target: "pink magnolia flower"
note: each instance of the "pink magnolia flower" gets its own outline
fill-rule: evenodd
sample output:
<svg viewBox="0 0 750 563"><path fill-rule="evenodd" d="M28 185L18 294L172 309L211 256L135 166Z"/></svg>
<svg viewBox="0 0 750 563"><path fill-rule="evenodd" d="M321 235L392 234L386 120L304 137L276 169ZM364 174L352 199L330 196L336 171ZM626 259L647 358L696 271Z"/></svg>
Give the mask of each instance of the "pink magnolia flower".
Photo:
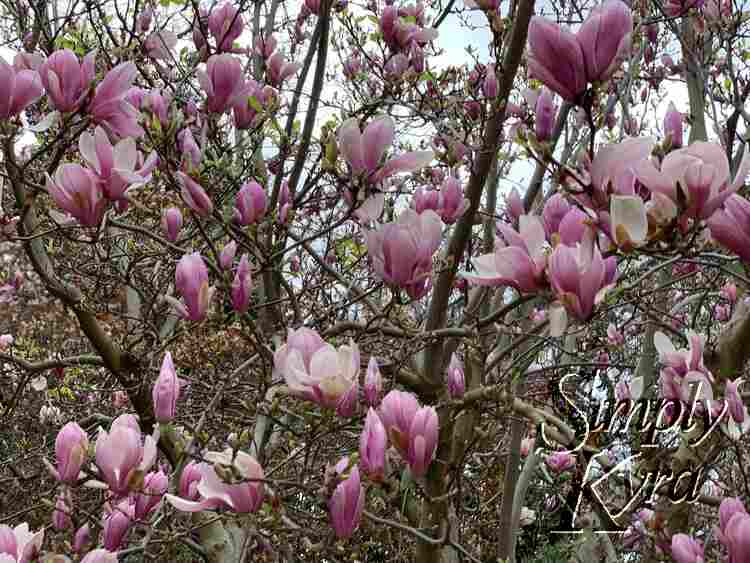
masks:
<svg viewBox="0 0 750 563"><path fill-rule="evenodd" d="M197 75L201 88L205 91L207 96L206 107L209 112L216 113L223 113L231 107L237 96L243 92L245 83L240 62L237 58L227 54L212 55L207 62L205 70L199 69Z"/></svg>
<svg viewBox="0 0 750 563"><path fill-rule="evenodd" d="M658 354L660 362L666 366L674 370L677 376L684 377L689 371L696 371L712 377L706 368L703 361L703 357L705 345L705 337L688 330L689 349L683 349L677 350L672 343L668 336L661 332L656 332L654 336L654 344Z"/></svg>
<svg viewBox="0 0 750 563"><path fill-rule="evenodd" d="M273 34L272 34L265 38L261 36L256 38L254 44L254 52L263 59L268 59L277 48L277 41Z"/></svg>
<svg viewBox="0 0 750 563"><path fill-rule="evenodd" d="M14 340L13 336L9 334L3 334L1 335L0 336L0 350L5 349L9 347L13 344Z"/></svg>
<svg viewBox="0 0 750 563"><path fill-rule="evenodd" d="M152 33L145 40L144 45L147 55L151 58L157 60L173 60L172 52L178 44L178 36L173 31L164 30Z"/></svg>
<svg viewBox="0 0 750 563"><path fill-rule="evenodd" d="M623 345L625 341L624 336L617 328L613 323L609 323L607 330L607 338L610 345L613 346L618 347Z"/></svg>
<svg viewBox="0 0 750 563"><path fill-rule="evenodd" d="M748 418L748 410L743 401L738 389L742 382L741 378L734 381L728 380L725 385L725 400L728 404L729 413L735 422L740 425L744 423L746 418Z"/></svg>
<svg viewBox="0 0 750 563"><path fill-rule="evenodd" d="M381 403L379 411L381 421L386 429L389 438L394 447L400 452L403 457L407 456L409 444L409 433L412 421L420 407L418 402L414 395L410 393L397 390L392 390L386 395Z"/></svg>
<svg viewBox="0 0 750 563"><path fill-rule="evenodd" d="M423 151L411 152L388 159L381 167L381 161L387 149L393 143L395 127L393 120L388 116L378 116L369 123L363 132L360 132L357 118L350 118L341 125L338 134L338 141L339 151L350 166L354 174L366 173L373 182L378 182L397 173L415 171L424 167L432 161L435 154L431 151Z"/></svg>
<svg viewBox="0 0 750 563"><path fill-rule="evenodd" d="M677 563L705 563L703 545L698 541L685 534L677 534L672 537L671 550L672 556Z"/></svg>
<svg viewBox="0 0 750 563"><path fill-rule="evenodd" d="M154 89L144 94L139 109L151 113L156 120L158 120L160 126L166 127L170 124L169 111L169 107L172 100L171 96L168 92L163 92L159 89Z"/></svg>
<svg viewBox="0 0 750 563"><path fill-rule="evenodd" d="M231 298L233 309L240 314L246 313L249 308L252 291L252 279L250 266L247 254L243 254L240 260L231 288Z"/></svg>
<svg viewBox="0 0 750 563"><path fill-rule="evenodd" d="M412 299L420 299L430 290L429 279L432 267L432 256L440 246L442 235L442 223L437 215L431 209L419 214L410 209L403 211L396 222L381 225L375 230L366 231L365 236L369 256L376 274L387 284L404 289Z"/></svg>
<svg viewBox="0 0 750 563"><path fill-rule="evenodd" d="M437 413L433 407L422 407L414 414L409 428L408 441L408 447L406 460L414 477L420 477L426 474L437 449L438 437L438 418Z"/></svg>
<svg viewBox="0 0 750 563"><path fill-rule="evenodd" d="M531 215L521 215L519 219L519 231L515 231L505 224L497 224L506 242L497 239L495 253L480 256L471 261L476 271L459 273L471 284L483 286L510 286L525 294L540 290L544 284L544 272L547 262L544 228L539 217Z"/></svg>
<svg viewBox="0 0 750 563"><path fill-rule="evenodd" d="M185 382L178 377L175 370L170 352L166 352L164 357L159 376L156 381L153 387L152 395L155 417L158 422L165 423L171 422L174 418L177 404L181 389Z"/></svg>
<svg viewBox="0 0 750 563"><path fill-rule="evenodd" d="M233 220L243 226L245 226L256 223L265 215L268 205L268 200L265 189L258 183L254 181L248 181L242 186L237 194Z"/></svg>
<svg viewBox="0 0 750 563"><path fill-rule="evenodd" d="M24 111L26 107L38 100L42 95L44 90L38 73L34 70L15 68L8 63L0 56L0 120L6 120L19 114Z"/></svg>
<svg viewBox="0 0 750 563"><path fill-rule="evenodd" d="M113 146L103 128L98 125L94 134L84 133L79 137L79 149L83 159L98 179L104 195L108 199L112 201L118 201L127 199L126 191L134 184L141 184L147 181L145 177L136 171L138 156L135 140L131 137L123 139Z"/></svg>
<svg viewBox="0 0 750 563"><path fill-rule="evenodd" d="M546 88L542 88L535 105L535 134L538 141L543 142L550 139L554 127L557 108L554 103L553 94Z"/></svg>
<svg viewBox="0 0 750 563"><path fill-rule="evenodd" d="M256 127L261 123L264 118L264 108L272 104L277 95L276 90L270 86L263 86L252 80L248 80L242 93L235 98L232 106L233 112L234 123L237 128L242 130L249 129Z"/></svg>
<svg viewBox="0 0 750 563"><path fill-rule="evenodd" d="M520 216L524 214L524 207L522 198L516 188L512 188L506 199L506 214L510 222L514 222L519 220Z"/></svg>
<svg viewBox="0 0 750 563"><path fill-rule="evenodd" d="M681 198L677 195L678 186L687 201L686 216L697 219L706 219L712 216L716 210L727 203L729 198L743 185L750 168L750 157L746 151L733 180L724 149L719 144L704 142L695 142L687 147L670 152L662 161L661 168L657 169L652 160L644 160L634 168L638 180L652 192L660 193L679 204Z"/></svg>
<svg viewBox="0 0 750 563"><path fill-rule="evenodd" d="M251 455L241 451L234 451L230 448L222 452L209 452L203 457L212 464L200 464L197 468L202 476L195 489L200 497L199 501L192 501L173 495L167 494L163 497L178 510L186 512L197 512L217 508L227 508L236 513L254 513L261 507L264 497L264 473L260 465ZM221 476L235 474L240 480L230 483L223 480Z"/></svg>
<svg viewBox="0 0 750 563"><path fill-rule="evenodd" d="M219 258L219 267L223 270L229 270L232 266L236 254L237 248L237 242L232 240L222 248Z"/></svg>
<svg viewBox="0 0 750 563"><path fill-rule="evenodd" d="M81 563L117 563L118 559L117 554L109 551L105 549L97 549L89 552L81 561Z"/></svg>
<svg viewBox="0 0 750 563"><path fill-rule="evenodd" d="M180 497L192 501L196 501L200 498L200 494L197 489L198 484L202 478L205 464L197 462L191 461L184 468L180 477L178 491Z"/></svg>
<svg viewBox="0 0 750 563"><path fill-rule="evenodd" d="M80 554L86 547L91 541L91 536L90 527L88 523L87 523L82 526L75 532L73 544L73 552Z"/></svg>
<svg viewBox="0 0 750 563"><path fill-rule="evenodd" d="M440 200L441 204L438 212L443 222L449 225L454 223L465 213L469 206L469 200L463 197L463 189L459 180L453 176L449 176L442 182L440 193Z"/></svg>
<svg viewBox="0 0 750 563"><path fill-rule="evenodd" d="M573 101L585 91L587 80L583 53L579 42L574 34L563 29L558 25L540 16L536 16L531 19L528 32L529 51L527 60L528 62L529 76L541 80L545 85L568 101Z"/></svg>
<svg viewBox="0 0 750 563"><path fill-rule="evenodd" d="M52 469L53 475L62 483L74 484L78 479L83 464L86 458L89 445L89 440L85 431L76 422L69 422L59 431L55 442L56 464L56 469Z"/></svg>
<svg viewBox="0 0 750 563"><path fill-rule="evenodd" d="M180 152L182 155L182 166L185 171L190 172L199 168L202 158L202 152L195 140L190 129L186 128L180 131L177 135L178 144Z"/></svg>
<svg viewBox="0 0 750 563"><path fill-rule="evenodd" d="M157 506L168 489L169 480L166 474L161 470L157 472L151 472L145 475L144 480L143 489L136 495L134 511L134 516L136 520L142 520Z"/></svg>
<svg viewBox="0 0 750 563"><path fill-rule="evenodd" d="M104 214L106 203L100 182L94 173L78 164L67 163L59 166L55 172L54 181L47 173L46 180L46 187L49 194L58 206L77 219L82 225L91 227L99 225Z"/></svg>
<svg viewBox="0 0 750 563"><path fill-rule="evenodd" d="M276 370L282 374L288 387L301 397L328 408L337 408L340 402L346 399L353 386L358 385L360 357L358 346L353 341L348 345L341 346L338 350L322 341L316 332L300 329L296 331L290 331L287 343L279 348L274 355L274 365Z"/></svg>
<svg viewBox="0 0 750 563"><path fill-rule="evenodd" d="M635 196L635 180L641 178L637 176L637 168L647 159L653 150L654 138L631 138L616 144L610 144L600 148L591 164L591 183L594 189L592 196L580 195L576 198L586 207L593 209L608 209L610 205L610 194L615 194L623 196Z"/></svg>
<svg viewBox="0 0 750 563"><path fill-rule="evenodd" d="M153 465L157 453L155 440L151 436L147 436L142 440L140 428L135 418L130 415L121 415L114 420L108 433L100 428L95 447L96 464L99 470L101 478L105 481L112 493L119 497L129 494L132 479L136 472L146 472Z"/></svg>
<svg viewBox="0 0 750 563"><path fill-rule="evenodd" d="M72 525L71 514L73 507L72 497L69 489L62 489L58 495L52 517L52 523L55 530L60 531L68 529Z"/></svg>
<svg viewBox="0 0 750 563"><path fill-rule="evenodd" d="M482 85L482 92L485 97L493 101L498 96L499 88L495 66L491 64L487 66L485 76Z"/></svg>
<svg viewBox="0 0 750 563"><path fill-rule="evenodd" d="M551 285L557 297L569 313L582 321L588 320L592 315L595 305L602 300L608 286L607 267L598 248L588 240L574 248L564 245L558 245L553 252L549 260L549 276Z"/></svg>
<svg viewBox="0 0 750 563"><path fill-rule="evenodd" d="M103 542L104 548L110 551L115 551L120 548L127 534L131 528L135 514L135 506L129 498L123 500L108 512L110 513L104 515L102 524L103 534Z"/></svg>
<svg viewBox="0 0 750 563"><path fill-rule="evenodd" d="M213 211L213 203L203 187L190 176L182 172L177 172L177 178L181 188L181 196L190 209L201 217L207 217L211 215Z"/></svg>
<svg viewBox="0 0 750 563"><path fill-rule="evenodd" d="M386 453L388 442L385 428L375 410L371 407L368 412L363 430L360 436L359 451L360 459L360 463L365 474L373 481L379 481L383 479L387 470L387 458Z"/></svg>
<svg viewBox="0 0 750 563"><path fill-rule="evenodd" d="M270 85L276 87L280 87L282 83L295 74L301 67L300 63L290 62L285 62L284 53L280 51L276 51L271 57L266 60L267 80Z"/></svg>
<svg viewBox="0 0 750 563"><path fill-rule="evenodd" d="M415 191L411 204L412 208L418 213L421 213L428 209L440 213L441 201L440 192L429 187L424 188L420 187L415 190Z"/></svg>
<svg viewBox="0 0 750 563"><path fill-rule="evenodd" d="M361 484L358 466L354 465L347 478L337 485L328 503L331 522L338 539L347 539L351 537L359 525L364 506L365 494L364 489Z"/></svg>
<svg viewBox="0 0 750 563"><path fill-rule="evenodd" d="M666 138L670 139L672 148L681 148L683 145L683 118L682 113L678 112L673 102L670 102L664 120L664 130Z"/></svg>
<svg viewBox="0 0 750 563"><path fill-rule="evenodd" d="M553 236L560 232L560 225L563 219L570 210L571 206L562 193L555 193L546 202L542 212L542 216L546 238L555 244Z"/></svg>
<svg viewBox="0 0 750 563"><path fill-rule="evenodd" d="M465 382L463 364L456 354L453 352L447 371L447 384L449 393L452 399L456 399L461 398L465 391Z"/></svg>
<svg viewBox="0 0 750 563"><path fill-rule="evenodd" d="M44 537L44 530L43 528L36 532L30 532L28 524L24 522L13 529L4 524L0 524L0 562L5 563L30 563L39 557Z"/></svg>
<svg viewBox="0 0 750 563"><path fill-rule="evenodd" d="M176 242L181 228L183 224L183 216L179 209L175 207L166 209L162 216L162 227L167 239L171 242Z"/></svg>
<svg viewBox="0 0 750 563"><path fill-rule="evenodd" d="M165 297L175 308L182 317L199 323L205 319L213 290L208 284L208 270L199 252L194 253L183 256L177 266L175 274L175 286L182 296L185 303L183 303L170 296Z"/></svg>
<svg viewBox="0 0 750 563"><path fill-rule="evenodd" d="M364 387L364 393L367 403L372 407L377 407L380 402L380 397L382 390L382 377L375 356L371 356L366 373Z"/></svg>
<svg viewBox="0 0 750 563"><path fill-rule="evenodd" d="M52 53L39 68L39 76L53 107L62 112L73 112L77 110L88 94L90 86L95 77L95 65L96 51L89 53L80 64L77 57L70 49L62 49Z"/></svg>
<svg viewBox="0 0 750 563"><path fill-rule="evenodd" d="M237 8L229 2L225 2L211 11L208 20L208 27L209 31L216 41L218 52L227 51L231 51L234 41L239 38L244 28L244 22L242 17Z"/></svg>
<svg viewBox="0 0 750 563"><path fill-rule="evenodd" d="M731 282L727 282L720 291L720 296L731 303L735 303L737 299L737 286Z"/></svg>
<svg viewBox="0 0 750 563"><path fill-rule="evenodd" d="M122 138L131 136L138 137L143 135L144 131L138 124L138 111L126 100L126 96L138 71L134 63L130 62L124 62L108 72L97 88L89 106L89 110L95 122L104 125L115 135Z"/></svg>
<svg viewBox="0 0 750 563"><path fill-rule="evenodd" d="M591 10L588 17L576 34L576 38L582 49L587 79L590 83L609 79L630 54L631 44L631 34L633 27L633 20L631 12L626 4L618 0L609 0Z"/></svg>
<svg viewBox="0 0 750 563"><path fill-rule="evenodd" d="M575 467L576 463L575 457L570 452L564 452L559 451L551 453L545 460L545 463L554 474L559 474Z"/></svg>
<svg viewBox="0 0 750 563"><path fill-rule="evenodd" d="M750 202L744 198L733 193L726 200L722 209L715 212L707 221L711 235L714 239L736 254L746 262L750 262Z"/></svg>

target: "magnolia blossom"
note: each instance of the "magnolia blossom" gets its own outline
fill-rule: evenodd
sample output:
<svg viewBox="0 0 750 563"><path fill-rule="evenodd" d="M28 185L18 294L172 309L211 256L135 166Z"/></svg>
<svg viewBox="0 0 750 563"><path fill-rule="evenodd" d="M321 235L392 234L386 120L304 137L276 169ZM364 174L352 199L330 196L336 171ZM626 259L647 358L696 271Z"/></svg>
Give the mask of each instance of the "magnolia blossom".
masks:
<svg viewBox="0 0 750 563"><path fill-rule="evenodd" d="M659 169L650 158L642 161L633 168L638 180L652 192L660 193L677 204L682 199L676 191L680 189L687 203L686 216L696 219L708 219L743 185L750 168L750 156L746 150L733 179L725 151L718 143L696 142L687 147L670 152L664 159Z"/></svg>
<svg viewBox="0 0 750 563"><path fill-rule="evenodd" d="M169 422L174 419L176 409L176 405L179 398L180 391L185 382L178 378L175 370L170 352L167 352L164 357L159 376L154 385L152 394L153 398L155 419L159 422L164 423Z"/></svg>
<svg viewBox="0 0 750 563"><path fill-rule="evenodd" d="M725 201L722 209L715 212L707 221L712 238L720 243L735 253L746 262L750 262L750 202L746 199L733 193Z"/></svg>
<svg viewBox="0 0 750 563"><path fill-rule="evenodd" d="M96 52L93 51L85 56L81 64L77 57L70 49L62 49L52 53L39 68L39 76L52 105L60 112L72 112L77 110L88 94L91 83L95 77L95 66Z"/></svg>
<svg viewBox="0 0 750 563"><path fill-rule="evenodd" d="M135 140L131 137L123 139L113 146L103 128L98 126L93 135L84 132L79 139L79 147L82 157L99 180L104 196L108 199L115 201L126 199L126 193L131 185L144 183L151 177L146 167L136 172L136 168L139 154L136 148ZM149 160L157 158L155 151Z"/></svg>
<svg viewBox="0 0 750 563"><path fill-rule="evenodd" d="M387 470L387 458L386 453L388 441L385 428L378 415L374 409L370 408L368 412L363 430L360 436L359 451L360 459L360 463L365 474L374 481L378 481L383 479Z"/></svg>
<svg viewBox="0 0 750 563"><path fill-rule="evenodd" d="M252 291L252 278L249 260L247 254L243 254L241 258L234 277L231 288L231 300L233 308L236 312L242 314L246 313L249 308Z"/></svg>
<svg viewBox="0 0 750 563"><path fill-rule="evenodd" d="M55 478L64 483L74 484L78 479L81 468L86 458L89 445L89 440L85 431L76 422L69 422L59 431L55 441L56 467L50 469Z"/></svg>
<svg viewBox="0 0 750 563"><path fill-rule="evenodd" d="M276 87L280 87L283 82L295 74L301 67L300 63L290 62L285 62L284 55L281 51L276 51L270 58L266 60L267 79L269 84Z"/></svg>
<svg viewBox="0 0 750 563"><path fill-rule="evenodd" d="M138 111L126 100L126 96L138 72L134 62L125 62L110 70L97 88L89 106L89 110L95 122L103 125L118 137L126 137L131 136L138 137L143 135L144 131L137 123Z"/></svg>
<svg viewBox="0 0 750 563"><path fill-rule="evenodd" d="M504 223L497 226L506 242L497 240L495 253L480 256L472 261L476 272L460 272L472 284L486 286L510 286L524 293L535 292L544 286L544 272L547 262L544 227L539 217L531 215L520 215L519 220L519 228L518 233Z"/></svg>
<svg viewBox="0 0 750 563"><path fill-rule="evenodd" d="M550 283L557 297L568 312L583 322L591 317L595 305L601 301L610 285L614 280L615 272L611 270L602 258L600 251L589 238L575 248L562 245L558 245L553 252L549 260L549 273Z"/></svg>
<svg viewBox="0 0 750 563"><path fill-rule="evenodd" d="M175 273L175 285L183 298L183 302L179 301L170 295L165 298L177 311L182 317L193 321L200 322L206 318L208 308L213 292L213 288L209 287L208 270L199 251L182 257L177 266Z"/></svg>
<svg viewBox="0 0 750 563"><path fill-rule="evenodd" d="M135 519L140 520L144 518L160 503L163 496L168 489L169 480L166 474L161 470L157 472L151 472L145 475L142 489L136 496L136 500L134 510L134 515Z"/></svg>
<svg viewBox="0 0 750 563"><path fill-rule="evenodd" d="M338 143L339 151L351 168L354 174L366 174L369 180L375 183L400 172L407 172L419 170L431 162L435 154L431 151L410 152L399 156L388 159L380 165L386 150L393 142L395 130L395 124L390 116L377 116L365 128L364 132L360 132L359 125L356 118L350 118L341 125L338 134Z"/></svg>
<svg viewBox="0 0 750 563"><path fill-rule="evenodd" d="M172 31L163 30L158 32L151 33L144 42L144 46L149 57L158 60L172 60L173 57L172 52L178 44L178 36Z"/></svg>
<svg viewBox="0 0 750 563"><path fill-rule="evenodd" d="M465 382L463 364L455 353L451 356L451 360L447 370L447 384L450 396L455 399L462 397L465 390Z"/></svg>
<svg viewBox="0 0 750 563"><path fill-rule="evenodd" d="M603 81L611 77L630 52L633 23L631 11L625 4L617 0L609 0L600 6L593 9L576 34L562 29L559 25L539 16L533 17L528 30L529 50L528 64L530 77L539 79L547 86L568 101L576 101L586 88L587 82Z"/></svg>
<svg viewBox="0 0 750 563"><path fill-rule="evenodd" d="M208 30L215 40L218 52L233 50L232 49L233 42L239 38L244 28L244 22L242 16L239 12L238 8L229 2L225 2L211 11L208 20Z"/></svg>
<svg viewBox="0 0 750 563"><path fill-rule="evenodd" d="M396 222L381 225L375 230L365 232L368 254L376 274L387 284L404 289L411 298L418 299L424 296L429 290L429 278L432 266L432 256L439 247L442 239L442 224L438 216L431 209L419 214L410 209L403 211Z"/></svg>
<svg viewBox="0 0 750 563"><path fill-rule="evenodd" d="M44 530L43 528L36 532L30 532L28 523L23 523L13 528L4 524L0 524L0 563L30 563L36 560L40 554L41 549L44 538Z"/></svg>
<svg viewBox="0 0 750 563"><path fill-rule="evenodd" d="M178 510L186 512L196 512L217 508L226 508L238 513L254 513L261 507L264 498L263 469L251 455L241 451L234 451L230 448L222 452L209 452L203 457L213 465L201 464L194 468L200 472L201 477L195 489L200 498L198 502L167 494L163 497Z"/></svg>
<svg viewBox="0 0 750 563"><path fill-rule="evenodd" d="M296 331L290 330L286 343L278 349L274 355L274 365L276 370L281 373L290 389L301 397L315 402L324 407L341 409L349 406L344 403L353 389L358 389L358 381L360 365L359 349L353 341L336 349L322 340L316 332L302 327Z"/></svg>
<svg viewBox="0 0 750 563"><path fill-rule="evenodd" d="M265 215L268 205L268 200L265 189L258 183L254 181L249 181L242 185L237 195L233 218L235 222L244 226L256 223Z"/></svg>
<svg viewBox="0 0 750 563"><path fill-rule="evenodd" d="M553 473L558 474L573 468L576 464L575 458L571 453L558 451L551 454L546 458L545 462L549 468Z"/></svg>
<svg viewBox="0 0 750 563"><path fill-rule="evenodd" d="M137 472L146 472L154 463L156 456L156 442L153 437L147 435L143 441L137 421L131 415L121 415L114 420L108 433L100 428L95 447L96 463L101 477L108 486L112 493L118 496L124 496L130 491L131 481Z"/></svg>
<svg viewBox="0 0 750 563"><path fill-rule="evenodd" d="M371 356L366 373L364 387L364 393L367 403L372 407L377 407L380 402L380 398L382 390L382 377L375 356Z"/></svg>
<svg viewBox="0 0 750 563"><path fill-rule="evenodd" d="M360 522L365 500L365 493L361 483L358 466L355 465L350 471L349 476L337 485L328 503L332 526L338 538L347 539L351 537L358 527ZM345 467L348 466L348 458L343 458L346 462ZM336 466L341 467L341 463Z"/></svg>
<svg viewBox="0 0 750 563"><path fill-rule="evenodd" d="M101 184L94 173L78 164L66 163L58 167L53 180L47 173L46 178L46 189L57 205L74 217L83 225L93 227L99 225L104 214L106 203Z"/></svg>
<svg viewBox="0 0 750 563"><path fill-rule="evenodd" d="M207 62L205 70L200 69L196 72L199 83L207 96L206 107L209 112L216 113L223 113L231 107L236 97L243 92L245 84L240 61L236 57L226 54L212 55Z"/></svg>
<svg viewBox="0 0 750 563"><path fill-rule="evenodd" d="M704 551L702 543L684 534L677 534L672 537L671 550L672 556L677 563L705 563Z"/></svg>

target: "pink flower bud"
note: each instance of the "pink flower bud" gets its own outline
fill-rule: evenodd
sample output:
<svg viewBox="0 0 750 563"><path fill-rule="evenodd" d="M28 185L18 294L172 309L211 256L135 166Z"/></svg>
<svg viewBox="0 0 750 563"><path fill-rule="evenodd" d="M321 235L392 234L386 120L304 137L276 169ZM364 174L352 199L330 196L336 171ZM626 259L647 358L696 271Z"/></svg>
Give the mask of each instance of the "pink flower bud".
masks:
<svg viewBox="0 0 750 563"><path fill-rule="evenodd" d="M70 527L72 523L71 519L72 503L72 498L69 489L63 489L58 495L52 517L53 527L58 531L63 531Z"/></svg>
<svg viewBox="0 0 750 563"><path fill-rule="evenodd" d="M720 291L720 296L731 303L735 303L737 299L737 288L735 284L731 282L726 283Z"/></svg>
<svg viewBox="0 0 750 563"><path fill-rule="evenodd" d="M184 311L181 311L185 318L198 322L203 321L206 316L212 292L208 284L208 270L200 254L196 252L182 257L176 269L175 278L175 286L182 295L184 302Z"/></svg>
<svg viewBox="0 0 750 563"><path fill-rule="evenodd" d="M122 544L125 537L130 529L134 514L134 508L129 499L125 499L114 508L109 514L104 517L102 526L103 530L103 543L106 550L113 551L118 550Z"/></svg>
<svg viewBox="0 0 750 563"><path fill-rule="evenodd" d="M513 222L518 221L519 217L524 214L524 205L519 193L516 188L512 188L506 199L506 213Z"/></svg>
<svg viewBox="0 0 750 563"><path fill-rule="evenodd" d="M535 133L538 141L544 142L550 139L554 126L557 108L554 104L553 98L551 92L546 88L542 88L541 92L537 99L535 109Z"/></svg>
<svg viewBox="0 0 750 563"><path fill-rule="evenodd" d="M173 60L173 56L172 52L178 44L178 36L173 32L164 30L152 33L147 37L144 43L144 47L146 51L147 56L155 60L162 60L169 61Z"/></svg>
<svg viewBox="0 0 750 563"><path fill-rule="evenodd" d="M463 188L459 180L452 176L448 176L442 184L440 194L440 206L439 213L444 223L448 224L452 224L462 216L468 207L469 203L468 199L464 198Z"/></svg>
<svg viewBox="0 0 750 563"><path fill-rule="evenodd" d="M354 466L351 470L349 477L341 482L336 488L328 504L332 526L338 538L347 539L351 537L359 525L364 505L365 495L360 479L358 467Z"/></svg>
<svg viewBox="0 0 750 563"><path fill-rule="evenodd" d="M165 423L171 422L174 418L176 409L176 405L180 394L182 382L177 376L170 352L166 352L164 357L159 376L156 381L153 388L152 395L155 417L158 422Z"/></svg>
<svg viewBox="0 0 750 563"><path fill-rule="evenodd" d="M420 477L426 474L431 463L437 447L438 437L438 417L434 407L423 407L415 413L410 425L408 437L408 450L406 460L414 477Z"/></svg>
<svg viewBox="0 0 750 563"><path fill-rule="evenodd" d="M219 52L232 50L233 42L241 35L244 28L244 21L237 8L228 2L226 2L211 11L208 20L208 27L209 31L216 41L218 53Z"/></svg>
<svg viewBox="0 0 750 563"><path fill-rule="evenodd" d="M56 438L55 445L56 459L57 463L56 476L58 480L64 483L73 484L77 481L81 468L85 460L89 446L88 436L78 424L74 422L69 422L60 430Z"/></svg>
<svg viewBox="0 0 750 563"><path fill-rule="evenodd" d="M380 402L380 397L382 390L382 377L375 357L371 356L368 365L364 386L364 393L367 403L372 407L377 407Z"/></svg>
<svg viewBox="0 0 750 563"><path fill-rule="evenodd" d="M235 241L231 241L226 245L225 245L220 254L219 261L219 265L221 269L225 270L229 270L231 267L235 257L237 249L237 244Z"/></svg>
<svg viewBox="0 0 750 563"><path fill-rule="evenodd" d="M97 549L88 553L80 563L118 563L118 558L117 554L109 551L105 549Z"/></svg>
<svg viewBox="0 0 750 563"><path fill-rule="evenodd" d="M209 217L213 211L213 205L210 198L202 186L191 177L181 172L177 172L178 181L181 186L181 194L183 199L190 209L198 215L202 217Z"/></svg>
<svg viewBox="0 0 750 563"><path fill-rule="evenodd" d="M674 104L670 102L668 109L665 115L664 124L665 137L671 140L672 147L679 148L683 146L683 122L682 113L678 112Z"/></svg>
<svg viewBox="0 0 750 563"><path fill-rule="evenodd" d="M486 73L482 85L482 92L485 98L493 100L497 97L499 89L495 66L491 64L487 66Z"/></svg>
<svg viewBox="0 0 750 563"><path fill-rule="evenodd" d="M90 525L86 523L78 529L75 533L73 545L73 551L78 554L82 553L91 541Z"/></svg>
<svg viewBox="0 0 750 563"><path fill-rule="evenodd" d="M153 463L156 457L156 444L152 437L148 435L143 442L138 423L132 415L121 415L114 420L108 433L100 428L95 447L96 464L99 470L100 477L109 487L111 492L118 497L124 496L130 492L131 478L136 471L147 471Z"/></svg>
<svg viewBox="0 0 750 563"><path fill-rule="evenodd" d="M179 149L182 155L182 159L183 169L189 172L199 168L202 158L202 153L189 128L185 128L178 133L177 137Z"/></svg>
<svg viewBox="0 0 750 563"><path fill-rule="evenodd" d="M545 462L551 471L556 474L559 474L572 468L576 465L576 461L572 454L558 451L551 454L546 458Z"/></svg>
<svg viewBox="0 0 750 563"><path fill-rule="evenodd" d="M380 481L385 477L387 460L386 453L388 443L385 428L377 414L371 407L368 412L363 430L360 436L359 452L360 456L360 463L365 474L373 481Z"/></svg>
<svg viewBox="0 0 750 563"><path fill-rule="evenodd" d="M247 181L241 188L237 194L234 213L234 221L243 226L257 223L266 214L268 203L268 199L265 191L261 185L254 181Z"/></svg>
<svg viewBox="0 0 750 563"><path fill-rule="evenodd" d="M183 225L183 218L182 214L178 208L172 207L164 211L162 218L162 228L167 239L171 242L176 242L180 231Z"/></svg>
<svg viewBox="0 0 750 563"><path fill-rule="evenodd" d="M284 59L284 54L280 51L276 51L266 62L267 80L270 85L278 88L285 81L296 73L302 66L298 63L287 63Z"/></svg>
<svg viewBox="0 0 750 563"><path fill-rule="evenodd" d="M452 356L447 372L447 385L450 396L454 399L458 399L462 397L465 391L465 383L463 365L462 363L455 353Z"/></svg>
<svg viewBox="0 0 750 563"><path fill-rule="evenodd" d="M152 24L154 12L153 8L149 6L142 11L140 13L137 18L137 28L140 33L144 33L148 31Z"/></svg>
<svg viewBox="0 0 750 563"><path fill-rule="evenodd" d="M593 9L576 34L576 38L580 45L585 63L586 75L589 82L603 81L609 79L630 53L633 22L631 11L625 3L619 0L608 0Z"/></svg>
<svg viewBox="0 0 750 563"><path fill-rule="evenodd" d="M583 52L576 36L543 17L536 16L531 19L528 31L528 68L529 76L540 80L549 88L557 93L564 99L568 101L575 101L577 97L585 91L587 80Z"/></svg>
<svg viewBox="0 0 750 563"><path fill-rule="evenodd" d="M240 260L235 277L232 284L231 293L231 298L233 309L240 314L245 314L249 308L252 291L252 280L250 266L247 254L243 254Z"/></svg>
<svg viewBox="0 0 750 563"><path fill-rule="evenodd" d="M672 537L671 550L672 556L677 563L705 563L703 545L698 541L693 539L685 534L677 534Z"/></svg>

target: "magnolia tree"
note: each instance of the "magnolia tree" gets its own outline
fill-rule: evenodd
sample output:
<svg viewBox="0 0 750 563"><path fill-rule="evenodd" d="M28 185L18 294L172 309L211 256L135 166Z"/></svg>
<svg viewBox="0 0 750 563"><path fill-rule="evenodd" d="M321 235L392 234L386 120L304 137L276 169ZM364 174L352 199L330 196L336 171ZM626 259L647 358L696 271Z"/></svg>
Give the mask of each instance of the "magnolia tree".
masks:
<svg viewBox="0 0 750 563"><path fill-rule="evenodd" d="M750 203L743 192L750 165L745 135L750 81L744 6L723 0L585 4L528 0L350 4L345 0L193 2L3 0L0 94L2 270L0 562L125 561L583 561L750 562L746 365L750 352L750 277ZM449 56L472 42L461 60Z"/></svg>

